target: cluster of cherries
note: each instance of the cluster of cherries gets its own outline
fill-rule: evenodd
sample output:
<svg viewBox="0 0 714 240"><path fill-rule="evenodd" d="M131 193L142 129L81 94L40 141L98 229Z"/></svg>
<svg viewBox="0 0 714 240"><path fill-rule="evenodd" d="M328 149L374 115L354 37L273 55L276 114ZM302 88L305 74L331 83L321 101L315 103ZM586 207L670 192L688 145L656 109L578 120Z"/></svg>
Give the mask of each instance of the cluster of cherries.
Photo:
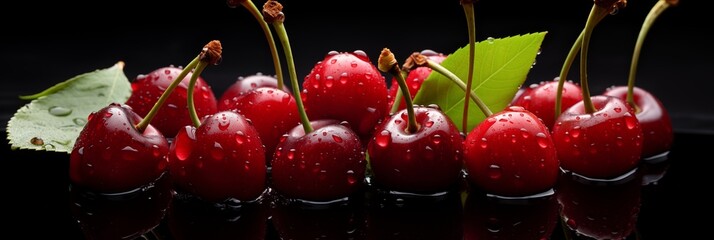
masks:
<svg viewBox="0 0 714 240"><path fill-rule="evenodd" d="M672 142L672 129L668 113L658 99L643 89L623 86L610 88L601 95L590 97L585 84L576 84L561 78L522 89L507 108L491 114L469 132L462 132L438 106L416 106L410 101L433 69L429 67L442 61L446 56L432 51L422 51L411 56L428 63L399 67L392 53L385 47L375 65L364 51L343 52L331 51L318 61L299 86L291 64L292 91L283 85L280 78L261 74L240 78L217 99L209 83L199 76L204 67L220 59L220 42L213 41L186 67L164 67L136 78L132 83L133 93L127 102L112 104L91 114L71 153L70 176L74 184L100 193L115 194L141 189L167 173L177 189L209 202L232 200L250 202L260 198L270 188L286 198L319 203L342 201L368 185L393 193L430 196L446 193L454 189L464 175L474 187L492 195L506 197L524 197L546 193L553 189L561 169L588 179L606 181L620 178L635 170L640 160L667 153ZM282 11L265 20L275 25L278 32L284 32ZM576 44L583 58L587 55L588 30ZM394 75L391 87L382 72ZM284 49L289 54L289 44Z"/></svg>

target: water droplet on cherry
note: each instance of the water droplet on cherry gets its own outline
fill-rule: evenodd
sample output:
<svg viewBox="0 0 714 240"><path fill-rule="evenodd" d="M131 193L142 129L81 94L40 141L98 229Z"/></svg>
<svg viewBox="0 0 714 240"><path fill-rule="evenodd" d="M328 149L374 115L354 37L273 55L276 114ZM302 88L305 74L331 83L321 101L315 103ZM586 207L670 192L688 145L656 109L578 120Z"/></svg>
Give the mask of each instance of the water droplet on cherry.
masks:
<svg viewBox="0 0 714 240"><path fill-rule="evenodd" d="M538 145L542 148L546 148L549 147L549 143L547 137L544 133L540 132L536 134L537 140Z"/></svg>
<svg viewBox="0 0 714 240"><path fill-rule="evenodd" d="M211 153L210 151L212 157L217 160L221 160L224 158L225 154L225 153L221 144L217 142L214 142L213 148L211 149Z"/></svg>
<svg viewBox="0 0 714 240"><path fill-rule="evenodd" d="M378 146L383 147L387 147L391 142L391 132L387 130L383 130L376 136L375 137L375 141Z"/></svg>
<svg viewBox="0 0 714 240"><path fill-rule="evenodd" d="M500 179L500 178L502 175L502 170L500 166L493 164L488 166L488 174L489 178L495 180Z"/></svg>

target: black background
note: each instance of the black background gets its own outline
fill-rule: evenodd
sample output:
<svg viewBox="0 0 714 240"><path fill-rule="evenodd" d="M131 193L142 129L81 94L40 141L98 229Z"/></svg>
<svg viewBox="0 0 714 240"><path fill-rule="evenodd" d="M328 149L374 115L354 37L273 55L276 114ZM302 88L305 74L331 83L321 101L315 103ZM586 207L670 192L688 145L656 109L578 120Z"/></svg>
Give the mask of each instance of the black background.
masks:
<svg viewBox="0 0 714 240"><path fill-rule="evenodd" d="M218 95L238 77L257 73L274 74L269 50L262 31L253 16L244 8L229 9L223 0L184 2L159 0L155 1L99 1L81 2L59 1L45 2L27 1L11 3L2 9L4 34L0 60L4 69L3 82L13 87L0 88L3 120L7 120L22 103L16 95L36 93L54 84L82 73L111 66L118 61L126 62L125 73L130 79L163 66L187 64L207 41L216 39L222 41L225 59L220 65L208 68L203 75ZM457 1L428 1L421 3L410 1L296 1L284 0L285 26L290 38L300 81L327 52L363 50L375 61L382 48L389 47L400 60L412 52L427 49L448 53L466 45L468 37L463 9ZM714 86L709 69L714 66L712 46L706 35L711 29L703 1L685 1L664 12L653 25L644 44L638 69L637 85L654 93L670 111L676 131L714 133L714 109L710 105L710 91ZM592 6L592 1L526 1L500 0L476 2L476 38L480 41L490 37L498 38L534 32L547 31L537 63L529 74L526 83L550 80L558 75L568 50L583 27ZM608 86L626 84L633 49L641 24L655 0L629 1L627 7L615 15L606 17L594 30L590 47L588 73L593 94L603 91ZM571 69L569 79L578 80L578 62ZM283 61L284 77L288 77L287 66ZM265 1L254 1L260 10Z"/></svg>
<svg viewBox="0 0 714 240"><path fill-rule="evenodd" d="M17 96L35 93L79 74L111 66L118 61L126 62L125 73L130 79L163 66L187 64L209 40L222 40L224 61L203 71L203 76L218 95L239 77L257 73L274 74L270 54L262 31L250 13L243 8L229 9L223 0L184 2L159 0L154 1L102 1L80 2L58 1L18 1L4 4L0 11L4 34L0 39L0 62L3 72L0 90L0 119L3 125L23 103ZM649 190L640 218L643 239L658 239L696 234L707 221L697 222L689 216L708 217L707 206L697 195L708 186L707 171L698 165L712 155L701 150L711 146L714 132L714 109L711 105L710 92L714 87L711 75L714 52L710 43L711 21L703 1L686 0L664 12L653 26L645 42L638 72L637 84L659 97L671 114L676 133L674 163L659 189ZM307 1L283 0L287 29L296 63L298 78L302 79L327 52L363 50L375 61L381 49L388 46L401 60L412 52L427 49L448 53L466 45L468 38L463 10L456 0L450 1ZM26 236L81 236L63 199L67 193L67 154L11 150L7 147L2 153L1 182L4 186L2 217L12 222L1 230ZM529 74L525 84L554 79L558 74L568 51L584 24L593 2L584 0L546 1L485 0L476 3L476 33L478 41L548 30L536 63ZM627 8L603 20L596 28L590 45L589 70L591 89L595 94L612 85L626 84L632 51L641 23L656 0L629 1ZM577 62L568 78L577 80ZM283 62L284 76L288 76L287 65ZM260 9L264 1L254 1ZM49 230L55 227L62 229L58 232Z"/></svg>

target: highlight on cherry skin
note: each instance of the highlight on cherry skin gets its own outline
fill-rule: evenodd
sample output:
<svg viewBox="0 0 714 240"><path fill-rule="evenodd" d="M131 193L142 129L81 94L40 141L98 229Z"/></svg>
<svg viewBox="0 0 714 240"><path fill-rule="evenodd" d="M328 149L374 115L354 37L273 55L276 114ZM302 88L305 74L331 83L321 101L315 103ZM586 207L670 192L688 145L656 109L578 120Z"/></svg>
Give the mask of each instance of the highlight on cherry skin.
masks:
<svg viewBox="0 0 714 240"><path fill-rule="evenodd" d="M258 133L254 126L242 115L231 111L223 111L204 118L199 127L186 126L178 133L170 147L168 156L170 173L178 190L189 193L208 202L220 202L236 200L243 202L249 202L258 199L266 189L267 171L265 161L265 150Z"/></svg>
<svg viewBox="0 0 714 240"><path fill-rule="evenodd" d="M650 92L639 87L634 87L633 92L634 101L638 108L635 116L638 120L642 129L643 137L642 155L643 160L665 160L673 142L674 135L670 116L667 110L659 99ZM614 96L625 100L627 93L627 86L614 86L606 89L603 95Z"/></svg>
<svg viewBox="0 0 714 240"><path fill-rule="evenodd" d="M557 157L555 146L548 128L540 121L536 115L520 106L511 106L488 117L468 133L464 142L464 160L468 181L475 187L489 194L501 197L533 197L540 194L546 194L553 189L560 173L560 164Z"/></svg>
<svg viewBox="0 0 714 240"><path fill-rule="evenodd" d="M142 116L146 116L164 92L180 74L183 69L179 67L171 66L159 68L147 74L137 76L132 83L132 93L126 104L132 107L136 113ZM192 123L190 117L187 104L188 92L188 85L192 74L190 71L177 87L173 90L164 104L152 120L153 125L168 138L174 137L183 126L188 125ZM198 116L203 116L212 114L217 112L217 101L211 86L200 75L195 83L194 98L194 103Z"/></svg>
<svg viewBox="0 0 714 240"><path fill-rule="evenodd" d="M271 182L273 188L277 193L286 198L300 201L326 203L345 200L364 187L366 164L366 156L359 138L347 122L328 119L310 121L310 123L314 130L306 134L302 124L295 127L288 132L280 139L272 159Z"/></svg>
<svg viewBox="0 0 714 240"><path fill-rule="evenodd" d="M560 162L563 169L584 178L597 181L607 181L614 180L634 172L640 162L642 149L642 132L639 122L635 116L634 109L622 99L610 96L598 95L590 98L596 110L592 113L587 113L583 101L579 102L569 108L560 115L552 131L552 135Z"/></svg>
<svg viewBox="0 0 714 240"><path fill-rule="evenodd" d="M70 155L69 173L72 184L79 186L98 193L115 194L137 190L152 183L166 172L168 163L165 157L169 148L169 143L162 133L150 124L142 133L138 131L134 126L143 119L128 106L120 103L113 103L90 114L87 123L80 133Z"/></svg>
<svg viewBox="0 0 714 240"><path fill-rule="evenodd" d="M559 81L557 76L553 81L543 81L536 84L532 84L526 88L522 88L522 92L515 97L511 103L511 106L520 106L532 113L542 120L545 125L550 129L552 129L555 122L555 106L557 95L557 89ZM571 81L564 81L561 105L561 112L583 99L582 91L578 83Z"/></svg>
<svg viewBox="0 0 714 240"><path fill-rule="evenodd" d="M413 100L424 81L429 75L432 71L431 67L424 66L414 68L410 71L405 79L408 87L409 87L410 96ZM400 103L398 110L407 108L403 99L396 99L399 86L395 77L392 77L391 84L388 90L389 97L389 101L388 106L391 108L394 103L395 102L399 101ZM423 50L419 53L425 56L429 59L437 63L440 63L448 56L444 54L436 52L432 50L426 49L428 50Z"/></svg>
<svg viewBox="0 0 714 240"><path fill-rule="evenodd" d="M236 98L252 90L262 87L268 87L277 88L278 84L276 76L265 75L261 73L257 73L252 75L246 76L241 76L224 91L216 103L218 104L217 109L219 111L229 110L233 108L235 104ZM285 85L283 85L283 91L287 93L291 94L290 89Z"/></svg>
<svg viewBox="0 0 714 240"><path fill-rule="evenodd" d="M323 60L316 63L304 80L301 94L309 119L334 119L348 122L353 129L360 137L364 143L368 142L377 123L389 114L388 106L387 89L385 78L379 71L364 51L358 50L351 52L343 52L331 51L326 54Z"/></svg>
<svg viewBox="0 0 714 240"><path fill-rule="evenodd" d="M449 117L436 107L415 106L414 111L418 129L414 132L408 132L408 117L407 110L403 109L397 112L377 126L373 136L367 146L372 174L371 181L373 185L386 191L428 195L446 193L454 189L460 178L463 164L462 159L463 139L459 130L454 124Z"/></svg>

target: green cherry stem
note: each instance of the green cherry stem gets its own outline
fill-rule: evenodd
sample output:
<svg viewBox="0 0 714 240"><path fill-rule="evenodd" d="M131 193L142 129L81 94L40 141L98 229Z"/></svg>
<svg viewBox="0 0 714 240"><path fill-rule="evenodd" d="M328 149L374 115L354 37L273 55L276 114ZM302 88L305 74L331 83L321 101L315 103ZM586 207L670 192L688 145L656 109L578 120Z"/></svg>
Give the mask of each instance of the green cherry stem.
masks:
<svg viewBox="0 0 714 240"><path fill-rule="evenodd" d="M474 7L473 0L460 0L460 2L463 7L465 14L467 22L469 37L469 54L468 71L466 88L470 91L465 91L463 112L462 131L465 132L467 131L468 123L468 113L469 105L470 101L468 101L469 95L472 91L469 90L472 88L474 69L475 42L475 20Z"/></svg>
<svg viewBox="0 0 714 240"><path fill-rule="evenodd" d="M471 100L474 101L479 108L484 114L485 116L489 116L493 114L486 104L476 95L474 91L468 91L466 86L462 80L452 72L441 65L440 64L429 59L425 56L417 53L418 54L412 54L411 58L412 57L417 66L428 66L433 70L445 76L450 80L456 85L464 91L469 93Z"/></svg>
<svg viewBox="0 0 714 240"><path fill-rule="evenodd" d="M239 3L244 6L258 21L261 27L268 42L273 61L273 64L275 69L277 81L277 89L283 89L284 80L277 48L276 44L271 31L267 22L263 18L261 11L257 7L251 0L244 0ZM234 0L229 0L229 7L230 5L230 1Z"/></svg>
<svg viewBox="0 0 714 240"><path fill-rule="evenodd" d="M571 48L562 67L558 80L558 85L556 94L555 113L555 119L558 118L562 110L562 93L566 79L567 79L567 75L581 47L584 31L581 32Z"/></svg>
<svg viewBox="0 0 714 240"><path fill-rule="evenodd" d="M408 118L406 133L415 133L419 128L414 111L413 103L411 98L409 92L404 76L402 75L402 71L398 65L394 55L388 48L383 48L379 57L378 62L378 70L389 73L393 75L396 79L402 93L405 102Z"/></svg>
<svg viewBox="0 0 714 240"><path fill-rule="evenodd" d="M403 95L400 86L398 86L397 92L396 92L394 100L390 110L390 114L394 114L395 113L399 110L399 106L400 106L403 99ZM412 58L407 58L407 60L403 65L400 73L405 80L406 80L410 71L415 67L412 61L409 60Z"/></svg>
<svg viewBox="0 0 714 240"><path fill-rule="evenodd" d="M283 48L288 65L288 68L291 82L293 94L295 98L302 125L306 134L313 131L310 121L305 110L303 102L300 96L300 90L293 57L287 32L284 26L285 15L282 11L282 5L278 2L274 0L268 0L263 7L263 16L266 22L271 23L275 29Z"/></svg>
<svg viewBox="0 0 714 240"><path fill-rule="evenodd" d="M641 110L634 100L634 91L635 81L639 59L643 43L648 32L652 25L660 14L670 6L675 6L678 4L678 0L659 0L652 8L646 17L643 23L637 39L632 58L628 80L628 89L626 99L626 101L633 107L638 114Z"/></svg>
<svg viewBox="0 0 714 240"><path fill-rule="evenodd" d="M143 132L173 91L191 71L195 69L190 80L188 88L188 97L189 113L195 126L199 126L201 124L197 120L197 116L193 102L193 90L197 78L200 74L207 64L218 64L221 60L222 47L219 40L213 40L204 46L201 52L186 66L183 69L176 78L167 88L144 118L135 126L139 132Z"/></svg>

